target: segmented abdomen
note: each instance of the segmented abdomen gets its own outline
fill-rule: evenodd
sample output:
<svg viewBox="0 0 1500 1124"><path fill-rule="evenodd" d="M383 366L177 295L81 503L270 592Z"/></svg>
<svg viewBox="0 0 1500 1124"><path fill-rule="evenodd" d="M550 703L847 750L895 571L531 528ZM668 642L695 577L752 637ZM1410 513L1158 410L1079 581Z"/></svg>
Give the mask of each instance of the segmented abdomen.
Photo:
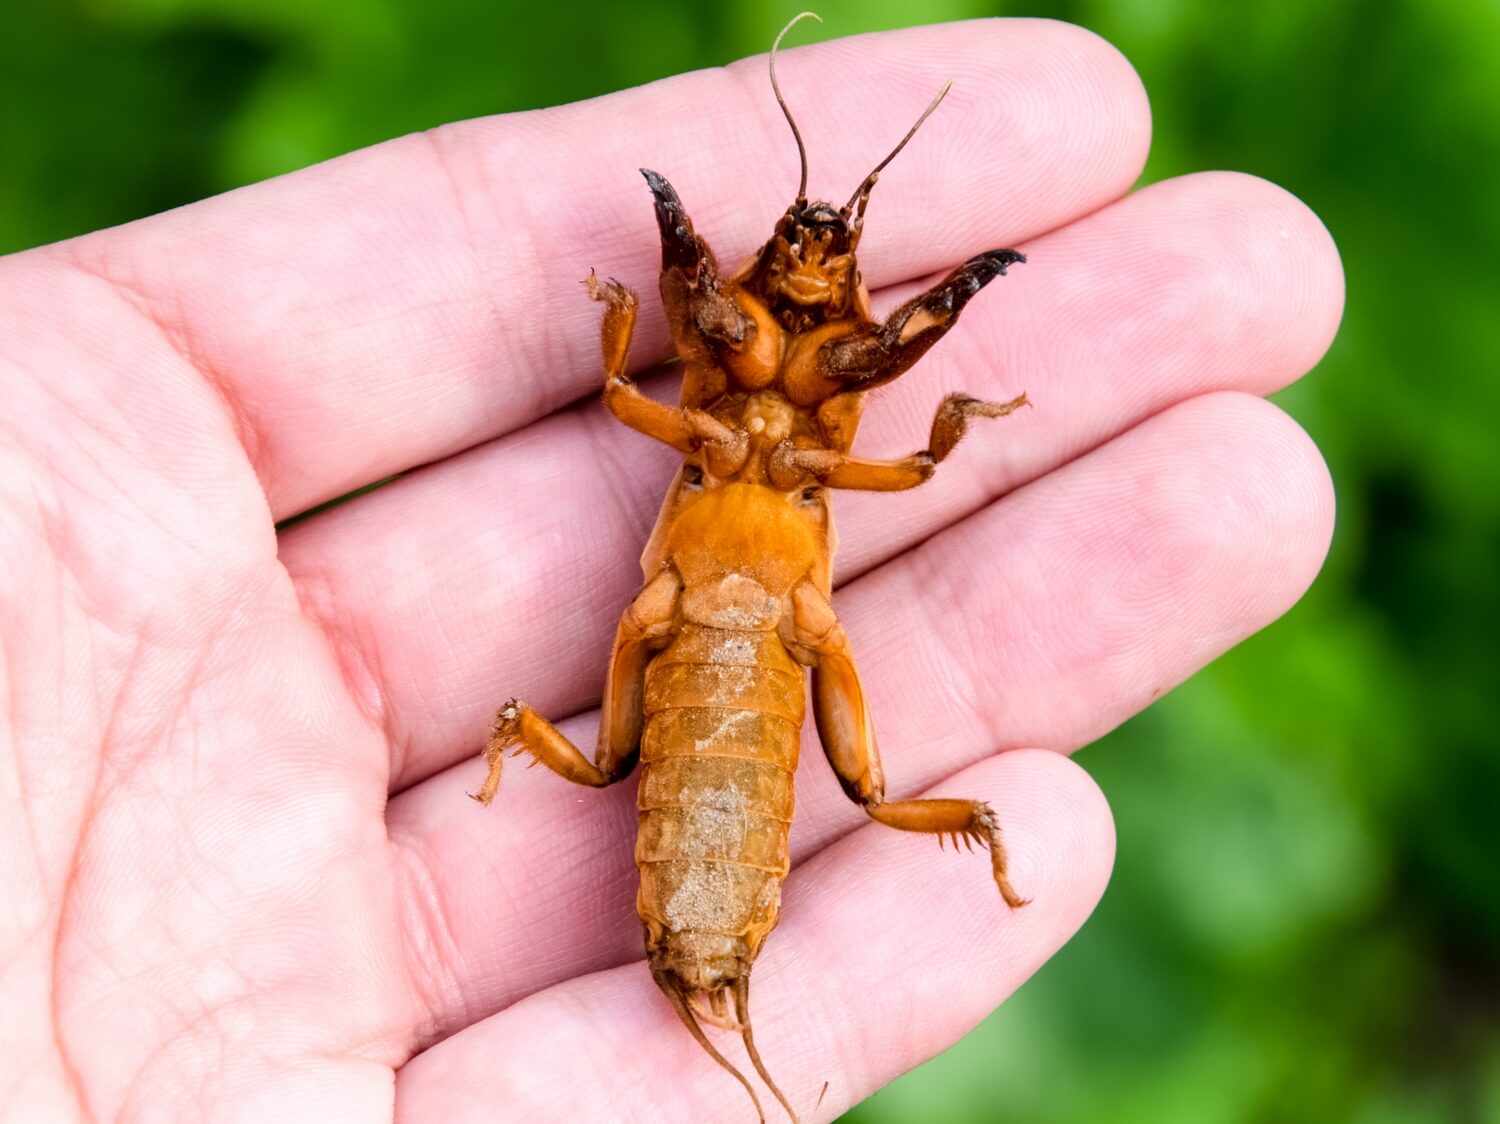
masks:
<svg viewBox="0 0 1500 1124"><path fill-rule="evenodd" d="M668 968L692 986L711 990L741 975L778 918L781 882L789 868L788 833L793 813L793 786L804 707L803 670L788 656L776 633L712 628L689 624L651 664L646 677L636 860L642 875L637 907L647 931L647 947L654 966Z"/></svg>

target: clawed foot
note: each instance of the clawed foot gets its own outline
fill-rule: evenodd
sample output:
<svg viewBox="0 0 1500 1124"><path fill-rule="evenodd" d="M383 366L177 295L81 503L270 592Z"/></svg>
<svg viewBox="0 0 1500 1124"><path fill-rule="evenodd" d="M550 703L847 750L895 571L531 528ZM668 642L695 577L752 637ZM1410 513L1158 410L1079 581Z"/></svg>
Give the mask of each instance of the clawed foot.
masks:
<svg viewBox="0 0 1500 1124"><path fill-rule="evenodd" d="M1004 276L1008 267L1014 264L1024 264L1027 260L1025 255L1013 249L1005 248L991 250L970 259L965 264L964 268L973 272L981 286L997 276Z"/></svg>
<svg viewBox="0 0 1500 1124"><path fill-rule="evenodd" d="M926 453L934 463L944 461L965 434L968 420L972 418L1001 418L1031 403L1025 393L1007 402L988 402L960 392L951 394L943 400L935 416Z"/></svg>
<svg viewBox="0 0 1500 1124"><path fill-rule="evenodd" d="M635 307L638 301L635 293L619 281L613 278L603 281L599 279L595 271L591 270L584 283L591 298L607 304L613 308L626 309Z"/></svg>
<svg viewBox="0 0 1500 1124"><path fill-rule="evenodd" d="M988 804L979 804L968 826L959 831L948 833L938 833L940 848L944 846L943 841L945 835L951 837L956 851L961 840L971 853L975 842L988 848L991 856L993 877L1006 904L1014 910L1028 904L1028 899L1022 899L1012 886L1008 878L1006 858L997 817Z"/></svg>
<svg viewBox="0 0 1500 1124"><path fill-rule="evenodd" d="M489 805L496 794L501 779L505 751L513 748L517 755L525 749L524 745L519 745L521 715L528 709L525 703L517 699L511 699L500 708L493 723L484 751L488 772L479 791L467 794L482 805Z"/></svg>

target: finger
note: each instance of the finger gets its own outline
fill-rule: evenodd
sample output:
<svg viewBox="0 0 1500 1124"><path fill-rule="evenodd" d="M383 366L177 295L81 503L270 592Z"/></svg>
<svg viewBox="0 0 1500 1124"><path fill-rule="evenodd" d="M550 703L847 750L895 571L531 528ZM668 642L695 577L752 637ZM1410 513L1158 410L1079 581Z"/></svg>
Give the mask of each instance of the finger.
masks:
<svg viewBox="0 0 1500 1124"><path fill-rule="evenodd" d="M793 873L787 885L780 924L754 967L751 1008L756 1041L767 1067L805 1121L827 1120L964 1035L1061 947L1094 908L1106 884L1113 857L1113 828L1105 800L1081 769L1058 755L1037 751L1007 754L974 767L942 784L934 794L988 799L1003 821L1015 880L1032 902L1014 913L1002 906L980 856L942 854L930 840L871 824L839 842ZM453 1036L414 1059L397 1074L397 1120L491 1120L496 1112L531 1121L591 1119L755 1120L747 1098L690 1038L640 962L559 984ZM721 1047L741 1065L740 1053L720 1034Z"/></svg>
<svg viewBox="0 0 1500 1124"><path fill-rule="evenodd" d="M185 356L226 395L278 518L518 426L586 392L597 383L598 316L578 284L592 268L647 288L658 273L657 234L637 168L648 162L672 178L704 233L730 268L766 236L796 184L796 152L769 91L763 57L571 106L468 122L388 143L211 201L60 246L47 253L98 274L143 314L142 330L172 340L173 363ZM1143 165L1149 130L1147 106L1137 77L1117 52L1087 31L1050 21L985 21L864 36L785 52L779 74L813 146L815 190L848 192L947 78L956 82L940 128L935 122L883 176L872 210L868 245L871 279L882 284L937 269L979 246L1028 237L1097 207L1125 191ZM667 340L659 312L651 307L643 317L636 360L660 359Z"/></svg>
<svg viewBox="0 0 1500 1124"><path fill-rule="evenodd" d="M999 502L841 590L835 602L859 660L892 797L901 797L997 750L1025 746L1072 749L1098 737L1294 603L1315 574L1329 542L1332 504L1326 469L1305 435L1276 408L1249 396L1228 394L1195 399L1152 419L1079 460ZM413 969L439 1035L544 985L640 956L640 932L633 920L634 786L585 793L541 769L508 771L495 807L482 812L459 794L479 781L481 766L471 761L392 798L387 819L420 938ZM806 732L792 845L797 863L861 821ZM563 724L567 735L587 746L598 719L592 714Z"/></svg>
<svg viewBox="0 0 1500 1124"><path fill-rule="evenodd" d="M1037 408L977 429L930 483L908 495L837 495L841 575L859 574L1023 482L1035 478L1177 400L1212 389L1275 390L1310 367L1326 347L1337 322L1342 292L1337 256L1316 217L1285 192L1252 177L1206 174L1157 185L1029 246L1033 262L972 305L959 325L926 360L869 404L860 448L900 454L921 446L938 399L957 387L986 398L1029 391ZM676 455L624 429L594 404L411 477L295 529L283 538L281 554L309 605L350 653L352 681L361 683L392 738L394 785L399 788L470 753L495 704L514 693L552 716L572 713L598 699L602 664L618 615L640 579L631 562L647 533Z"/></svg>

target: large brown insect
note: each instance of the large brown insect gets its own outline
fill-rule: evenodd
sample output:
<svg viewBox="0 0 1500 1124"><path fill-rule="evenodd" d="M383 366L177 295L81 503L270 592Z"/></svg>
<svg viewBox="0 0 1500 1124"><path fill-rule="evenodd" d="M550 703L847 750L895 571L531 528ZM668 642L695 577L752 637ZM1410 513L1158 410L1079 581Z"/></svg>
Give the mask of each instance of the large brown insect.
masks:
<svg viewBox="0 0 1500 1124"><path fill-rule="evenodd" d="M977 842L989 850L994 880L1011 908L1024 904L1009 882L997 818L984 802L953 799L886 800L883 772L853 653L830 602L833 530L827 489L896 491L925 483L962 437L969 417L1001 417L1028 403L1025 394L1001 404L952 393L937 409L927 450L891 462L849 455L866 393L899 377L950 329L972 296L1024 256L1008 248L979 254L878 323L854 257L875 180L947 94L947 86L841 209L806 199L807 163L802 138L776 82L774 54L793 19L771 48L771 82L802 157L798 194L766 245L726 278L665 177L642 169L654 198L662 250L661 295L684 372L678 408L645 398L626 372L638 298L618 282L588 278L589 294L603 304L604 405L623 423L684 455L642 559L645 583L620 620L607 673L597 749L592 763L551 724L517 699L501 707L485 749L488 773L475 799L487 805L498 790L505 751L526 752L569 781L602 788L626 777L640 758L637 901L652 975L698 1043L745 1087L761 1113L753 1087L705 1036L703 1021L737 1030L754 1067L795 1122L796 1114L768 1074L753 1041L748 1000L749 970L779 915L780 887L790 867L788 841L805 698L803 668L811 668L814 717L823 748L845 791L872 819L896 828Z"/></svg>

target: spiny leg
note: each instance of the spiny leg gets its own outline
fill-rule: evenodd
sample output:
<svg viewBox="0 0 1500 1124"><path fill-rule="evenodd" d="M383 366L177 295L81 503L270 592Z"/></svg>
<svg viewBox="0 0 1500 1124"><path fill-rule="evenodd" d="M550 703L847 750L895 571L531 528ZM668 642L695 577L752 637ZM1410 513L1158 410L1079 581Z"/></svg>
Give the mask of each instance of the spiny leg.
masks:
<svg viewBox="0 0 1500 1124"><path fill-rule="evenodd" d="M592 271L585 281L590 297L606 305L601 325L601 337L605 382L603 397L606 406L624 424L683 452L691 452L696 446L680 410L656 402L643 394L628 373L628 355L638 304L637 294L616 280L600 281Z"/></svg>
<svg viewBox="0 0 1500 1124"><path fill-rule="evenodd" d="M590 762L558 729L520 700L512 699L499 709L484 751L488 772L479 790L469 795L487 806L498 791L506 751L526 752L559 775L578 784L602 788L627 776L636 761L643 722L644 673L655 642L662 640L672 628L682 584L678 572L668 566L642 588L620 619L606 679L600 729L594 762Z"/></svg>
<svg viewBox="0 0 1500 1124"><path fill-rule="evenodd" d="M882 325L871 325L865 330L824 345L819 354L820 373L850 390L867 390L889 382L903 374L955 324L968 301L993 279L1004 274L1009 265L1026 262L1025 256L1012 249L996 249L969 259L933 288L899 307Z"/></svg>
<svg viewBox="0 0 1500 1124"><path fill-rule="evenodd" d="M1026 904L1010 883L999 825L992 809L984 802L952 799L921 799L885 802L885 782L870 716L847 637L825 595L806 580L793 590L791 621L793 650L804 653L813 667L812 686L815 721L825 753L847 795L874 820L902 830L933 833L981 843L990 850L992 874L1003 899L1013 909Z"/></svg>
<svg viewBox="0 0 1500 1124"><path fill-rule="evenodd" d="M606 305L601 325L602 360L607 381L627 375L629 351L638 308L637 294L614 278L602 282L592 269L585 283L590 298Z"/></svg>
<svg viewBox="0 0 1500 1124"><path fill-rule="evenodd" d="M484 751L488 771L485 780L478 791L469 795L485 806L493 800L501 779L504 756L509 750L514 756L527 751L533 758L533 763L542 763L561 776L575 783L597 787L604 787L622 778L629 770L617 768L607 772L592 763L557 729L520 700L510 699L498 712Z"/></svg>
<svg viewBox="0 0 1500 1124"><path fill-rule="evenodd" d="M1007 402L987 402L956 392L944 399L934 417L928 449L898 460L884 461L859 458L829 449L798 448L785 441L774 450L768 461L768 473L774 486L789 490L809 475L829 488L874 491L900 491L918 486L933 477L938 463L946 459L964 435L970 417L1003 417L1030 403L1025 393Z"/></svg>
<svg viewBox="0 0 1500 1124"><path fill-rule="evenodd" d="M1018 908L1028 903L1013 888L1008 878L1006 857L998 821L992 808L983 801L938 798L934 799L915 799L883 803L864 802L867 814L877 821L900 830L937 834L941 843L943 835L952 836L956 850L960 839L972 849L971 840L989 848L993 875L1002 897L1011 908Z"/></svg>

